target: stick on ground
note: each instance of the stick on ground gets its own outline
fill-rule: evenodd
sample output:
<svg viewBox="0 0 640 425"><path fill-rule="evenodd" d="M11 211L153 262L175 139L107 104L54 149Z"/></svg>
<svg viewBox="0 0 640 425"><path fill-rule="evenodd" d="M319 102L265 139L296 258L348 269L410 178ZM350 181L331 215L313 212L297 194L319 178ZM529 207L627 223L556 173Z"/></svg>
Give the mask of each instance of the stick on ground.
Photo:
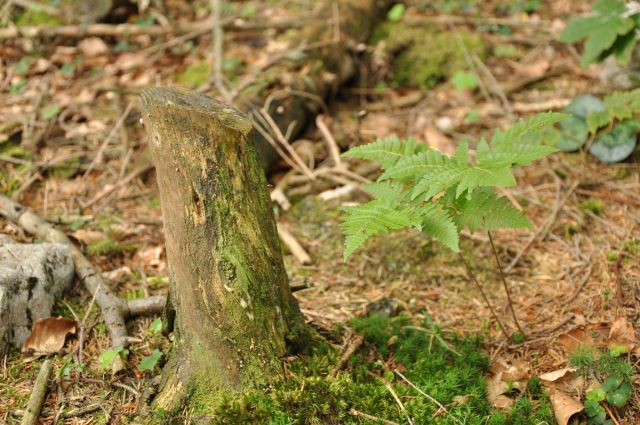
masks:
<svg viewBox="0 0 640 425"><path fill-rule="evenodd" d="M27 407L21 422L21 425L34 425L38 424L41 410L45 400L48 387L48 383L52 368L52 360L48 359L44 361L36 379Z"/></svg>

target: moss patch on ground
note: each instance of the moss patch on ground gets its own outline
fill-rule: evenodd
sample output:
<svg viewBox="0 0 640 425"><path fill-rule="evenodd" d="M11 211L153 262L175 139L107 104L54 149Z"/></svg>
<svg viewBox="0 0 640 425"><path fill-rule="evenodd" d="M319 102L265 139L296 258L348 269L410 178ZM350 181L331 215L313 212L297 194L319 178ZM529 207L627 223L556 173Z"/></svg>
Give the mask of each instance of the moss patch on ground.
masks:
<svg viewBox="0 0 640 425"><path fill-rule="evenodd" d="M398 22L384 24L378 29L374 37L378 41L384 41L388 52L394 57L391 68L393 75L393 81L396 85L426 89L432 87L438 83L449 79L454 73L468 68L466 54L476 54L483 59L486 53L480 36L463 30L457 32L443 31L431 28L415 27Z"/></svg>
<svg viewBox="0 0 640 425"><path fill-rule="evenodd" d="M486 398L485 375L489 366L489 359L482 351L480 338L448 336L427 319L417 327L406 317L390 318L381 316L352 320L352 326L363 335L365 342L361 349L352 357L344 371L331 374L340 355L327 345L316 347L309 353L288 364L288 378L272 391L255 391L225 401L213 408L211 424L348 424L383 423L382 419L406 424L407 419L383 381L391 385L416 424L526 424L553 423L553 417L548 400L541 392L540 386L533 386L521 396L510 411L504 412L492 408ZM447 412L438 412L438 406L402 380L397 370L419 388L447 407ZM362 413L376 417L378 421L365 418Z"/></svg>

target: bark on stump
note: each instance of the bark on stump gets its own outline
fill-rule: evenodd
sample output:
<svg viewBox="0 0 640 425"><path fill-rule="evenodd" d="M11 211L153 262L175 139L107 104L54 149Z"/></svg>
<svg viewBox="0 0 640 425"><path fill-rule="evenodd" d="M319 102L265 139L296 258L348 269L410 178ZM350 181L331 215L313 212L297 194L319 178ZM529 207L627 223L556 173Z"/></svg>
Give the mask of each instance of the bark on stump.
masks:
<svg viewBox="0 0 640 425"><path fill-rule="evenodd" d="M163 216L171 291L170 300L175 313L176 344L164 371L160 392L154 401L157 407L173 412L185 403L192 407L203 407L216 400L221 394L262 386L280 378L283 372L279 358L286 353L288 344L304 344L309 331L289 288L265 178L256 153L249 120L234 109L207 96L183 89L158 87L145 89L141 96L144 121L150 137L150 145L156 169Z"/></svg>

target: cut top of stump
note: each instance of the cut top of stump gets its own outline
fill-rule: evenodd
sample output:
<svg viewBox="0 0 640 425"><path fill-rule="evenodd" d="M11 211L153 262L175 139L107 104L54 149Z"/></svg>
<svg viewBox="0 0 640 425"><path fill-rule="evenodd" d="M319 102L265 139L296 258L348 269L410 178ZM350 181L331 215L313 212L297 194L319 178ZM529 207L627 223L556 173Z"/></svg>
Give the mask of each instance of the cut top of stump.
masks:
<svg viewBox="0 0 640 425"><path fill-rule="evenodd" d="M153 87L142 90L141 99L143 108L148 111L155 108L181 110L203 114L215 118L221 126L238 131L246 135L251 131L252 127L251 121L239 111L232 107L213 98L195 91L177 87Z"/></svg>

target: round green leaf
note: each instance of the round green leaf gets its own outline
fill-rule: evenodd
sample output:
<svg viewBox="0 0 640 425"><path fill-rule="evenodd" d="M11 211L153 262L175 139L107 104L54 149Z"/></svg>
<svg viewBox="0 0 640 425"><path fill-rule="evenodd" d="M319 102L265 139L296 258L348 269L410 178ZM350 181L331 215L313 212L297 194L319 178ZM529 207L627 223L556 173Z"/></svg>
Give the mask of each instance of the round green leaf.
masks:
<svg viewBox="0 0 640 425"><path fill-rule="evenodd" d="M570 104L566 106L562 112L570 113L586 120L589 114L596 112L600 112L605 111L605 107L602 101L598 98L592 95L586 94L576 97Z"/></svg>
<svg viewBox="0 0 640 425"><path fill-rule="evenodd" d="M632 129L623 123L615 126L611 132L598 137L590 147L589 152L603 163L613 163L622 161L628 157L634 150L637 142L637 138Z"/></svg>
<svg viewBox="0 0 640 425"><path fill-rule="evenodd" d="M621 386L623 382L623 378L621 376L617 375L612 375L607 378L604 383L602 387L606 392L610 392L614 391L619 387Z"/></svg>
<svg viewBox="0 0 640 425"><path fill-rule="evenodd" d="M557 148L566 152L571 152L579 150L586 142L589 136L589 129L584 119L577 116L572 116L565 119L560 122L561 131L561 135L556 145Z"/></svg>
<svg viewBox="0 0 640 425"><path fill-rule="evenodd" d="M614 391L607 394L607 401L611 404L617 407L623 407L628 401L631 395L632 389L631 385L627 382L624 382L619 388Z"/></svg>
<svg viewBox="0 0 640 425"><path fill-rule="evenodd" d="M597 401L595 402L603 401L605 398L605 389L602 387L597 387L587 392L586 396L588 400Z"/></svg>

